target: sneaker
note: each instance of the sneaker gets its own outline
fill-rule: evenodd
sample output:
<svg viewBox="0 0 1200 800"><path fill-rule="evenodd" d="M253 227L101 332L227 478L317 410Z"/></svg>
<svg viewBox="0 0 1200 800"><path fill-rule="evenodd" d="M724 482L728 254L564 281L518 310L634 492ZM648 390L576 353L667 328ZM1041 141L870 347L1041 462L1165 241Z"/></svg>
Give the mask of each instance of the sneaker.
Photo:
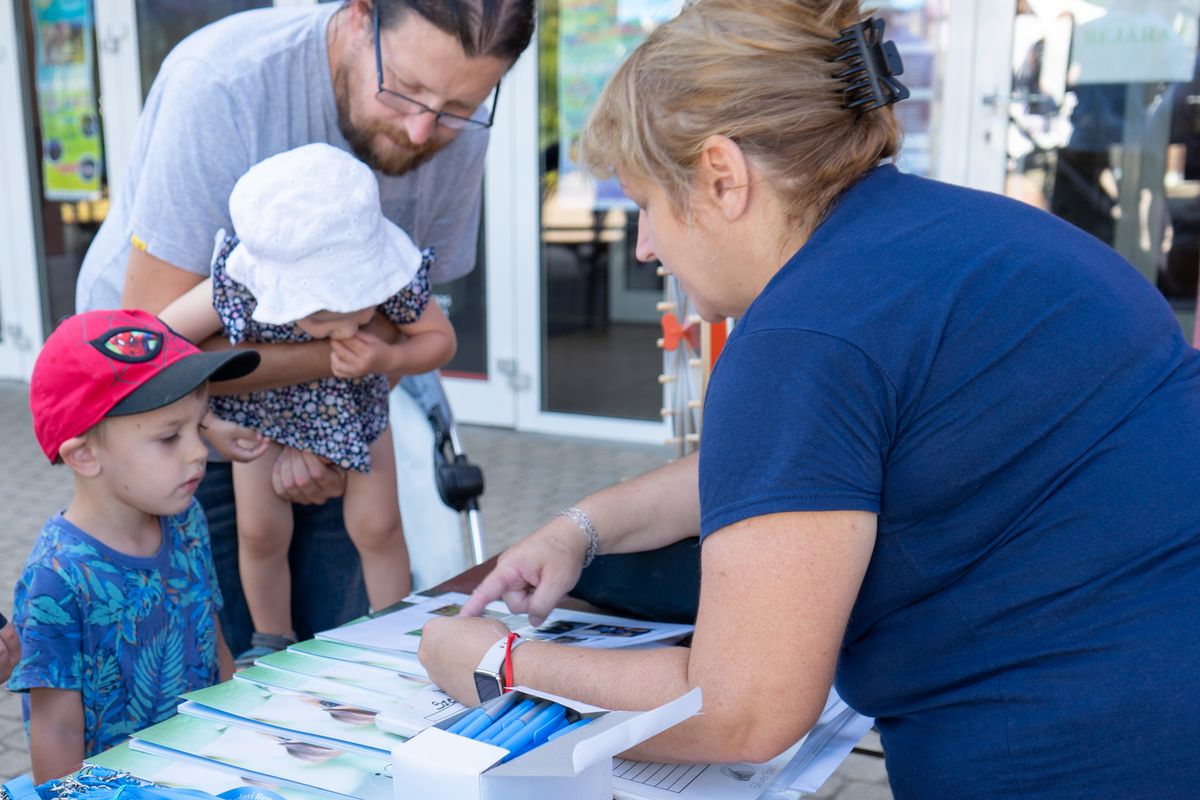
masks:
<svg viewBox="0 0 1200 800"><path fill-rule="evenodd" d="M256 631L251 636L251 647L235 658L235 667L240 670L254 665L257 659L285 649L297 641L294 636L261 633Z"/></svg>

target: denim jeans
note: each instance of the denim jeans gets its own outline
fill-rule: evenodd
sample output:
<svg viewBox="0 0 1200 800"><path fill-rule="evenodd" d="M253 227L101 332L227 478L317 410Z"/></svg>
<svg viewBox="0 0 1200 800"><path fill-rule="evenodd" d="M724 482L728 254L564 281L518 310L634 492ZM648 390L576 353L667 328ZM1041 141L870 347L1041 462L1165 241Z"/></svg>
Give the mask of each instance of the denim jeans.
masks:
<svg viewBox="0 0 1200 800"><path fill-rule="evenodd" d="M289 556L292 586L292 612L295 631L301 641L367 612L368 606L358 553L345 530L341 502L338 497L319 506L293 505L294 531ZM253 628L242 590L237 562L237 535L231 464L210 461L206 475L195 495L205 511L209 526L214 562L224 603L219 615L225 639L235 657L249 648Z"/></svg>
<svg viewBox="0 0 1200 800"><path fill-rule="evenodd" d="M636 553L599 556L584 571L570 595L606 609L642 618L690 624L694 623L697 611L700 585L700 546L697 538L690 538L657 550Z"/></svg>

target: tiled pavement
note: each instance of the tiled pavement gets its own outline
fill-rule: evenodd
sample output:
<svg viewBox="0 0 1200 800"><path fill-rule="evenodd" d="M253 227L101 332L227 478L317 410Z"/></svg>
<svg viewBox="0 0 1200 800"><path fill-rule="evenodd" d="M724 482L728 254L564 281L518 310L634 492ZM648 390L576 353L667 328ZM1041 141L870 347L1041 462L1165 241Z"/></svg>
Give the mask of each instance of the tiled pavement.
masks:
<svg viewBox="0 0 1200 800"><path fill-rule="evenodd" d="M663 463L670 455L665 448L516 433L505 430L460 425L460 435L467 454L484 469L487 487L482 503L489 552L495 552L527 534L561 508L589 492ZM70 474L63 468L50 467L40 452L31 432L25 385L0 381L0 456L0 580L0 609L8 614L13 588L36 533L47 516L65 505L70 493ZM881 758L852 754L815 797L831 800L891 800ZM18 696L0 691L0 779L15 776L30 768Z"/></svg>

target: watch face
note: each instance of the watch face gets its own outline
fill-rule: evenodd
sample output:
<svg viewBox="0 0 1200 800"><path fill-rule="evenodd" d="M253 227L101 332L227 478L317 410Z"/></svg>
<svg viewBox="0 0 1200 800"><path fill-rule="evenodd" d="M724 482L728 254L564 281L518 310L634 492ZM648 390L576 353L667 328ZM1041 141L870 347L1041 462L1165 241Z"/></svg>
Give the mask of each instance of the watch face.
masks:
<svg viewBox="0 0 1200 800"><path fill-rule="evenodd" d="M501 690L499 680L499 676L479 671L474 672L474 680L480 702L482 703L500 696Z"/></svg>

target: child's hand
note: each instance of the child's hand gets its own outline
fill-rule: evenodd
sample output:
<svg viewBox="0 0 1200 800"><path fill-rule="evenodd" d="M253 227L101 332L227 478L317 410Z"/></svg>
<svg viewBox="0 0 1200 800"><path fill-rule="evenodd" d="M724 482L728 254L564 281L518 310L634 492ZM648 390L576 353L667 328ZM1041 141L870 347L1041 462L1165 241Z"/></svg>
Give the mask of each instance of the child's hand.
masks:
<svg viewBox="0 0 1200 800"><path fill-rule="evenodd" d="M0 681L6 681L21 658L21 651L20 642L13 625L9 624L5 621L3 627L0 627ZM4 616L0 614L0 621Z"/></svg>
<svg viewBox="0 0 1200 800"><path fill-rule="evenodd" d="M395 346L364 330L360 329L353 337L346 339L331 339L331 369L335 377L351 379L373 374L380 374L393 371L393 355L392 351Z"/></svg>
<svg viewBox="0 0 1200 800"><path fill-rule="evenodd" d="M254 460L263 454L270 445L270 441L257 431L220 418L209 410L201 425L203 434L207 441L223 456L231 461L246 462Z"/></svg>

